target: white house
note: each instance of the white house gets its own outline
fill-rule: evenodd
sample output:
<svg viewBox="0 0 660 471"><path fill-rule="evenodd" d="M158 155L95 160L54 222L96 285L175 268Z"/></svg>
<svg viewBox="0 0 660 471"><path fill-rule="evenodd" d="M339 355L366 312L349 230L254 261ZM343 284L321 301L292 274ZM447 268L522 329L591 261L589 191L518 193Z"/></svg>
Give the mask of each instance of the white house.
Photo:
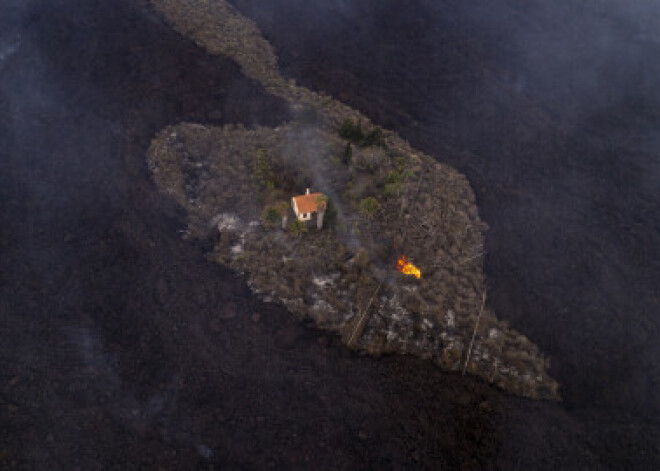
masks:
<svg viewBox="0 0 660 471"><path fill-rule="evenodd" d="M314 193L310 193L309 187L308 189L307 187L306 194L292 197L292 207L296 216L299 221L307 221L311 219L312 215L318 211L318 198L324 196L322 193L318 192Z"/></svg>

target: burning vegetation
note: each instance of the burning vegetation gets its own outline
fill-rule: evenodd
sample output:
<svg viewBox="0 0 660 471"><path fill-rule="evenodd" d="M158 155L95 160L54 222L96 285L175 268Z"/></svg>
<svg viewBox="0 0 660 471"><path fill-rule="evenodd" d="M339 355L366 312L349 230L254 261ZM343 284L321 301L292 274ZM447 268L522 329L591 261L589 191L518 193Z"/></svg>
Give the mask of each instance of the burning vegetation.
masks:
<svg viewBox="0 0 660 471"><path fill-rule="evenodd" d="M405 255L401 255L398 259L396 265L396 269L403 274L415 276L417 279L421 279L421 270L417 267L408 261Z"/></svg>

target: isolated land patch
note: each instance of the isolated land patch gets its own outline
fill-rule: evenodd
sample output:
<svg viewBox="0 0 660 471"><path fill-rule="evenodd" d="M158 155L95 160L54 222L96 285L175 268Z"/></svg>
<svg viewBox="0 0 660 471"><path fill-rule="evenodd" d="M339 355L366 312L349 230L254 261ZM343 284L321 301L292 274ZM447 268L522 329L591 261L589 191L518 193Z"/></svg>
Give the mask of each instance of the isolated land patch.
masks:
<svg viewBox="0 0 660 471"><path fill-rule="evenodd" d="M430 359L445 370L469 372L514 393L535 398L558 399L558 384L547 374L548 362L531 341L498 319L485 302L486 285L483 270L483 248L485 225L479 218L474 196L466 178L454 169L416 151L394 133L376 128L364 115L327 96L302 88L280 76L275 53L256 27L224 1L151 0L153 4L175 28L214 54L227 55L240 64L245 74L261 82L268 91L289 101L296 120L277 128L258 127L251 130L239 125L216 127L185 123L162 130L154 139L148 153L149 168L158 187L186 209L189 217L188 237L214 240L213 259L247 276L251 288L266 299L283 302L293 314L313 320L319 327L339 332L347 345L372 354L407 353ZM287 203L307 188L324 193L329 201L322 230L313 221L299 224ZM404 255L421 269L421 279L405 275L394 269L399 256Z"/></svg>

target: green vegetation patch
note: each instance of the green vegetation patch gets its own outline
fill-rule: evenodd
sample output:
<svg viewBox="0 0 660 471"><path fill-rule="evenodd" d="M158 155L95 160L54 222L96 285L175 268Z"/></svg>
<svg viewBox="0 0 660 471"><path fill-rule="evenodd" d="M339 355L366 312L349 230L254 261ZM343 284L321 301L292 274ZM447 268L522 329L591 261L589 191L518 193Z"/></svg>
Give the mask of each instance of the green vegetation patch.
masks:
<svg viewBox="0 0 660 471"><path fill-rule="evenodd" d="M361 147L382 146L384 145L383 134L382 128L376 126L367 133L363 132L361 121L355 122L350 119L347 119L342 122L338 132L341 137Z"/></svg>

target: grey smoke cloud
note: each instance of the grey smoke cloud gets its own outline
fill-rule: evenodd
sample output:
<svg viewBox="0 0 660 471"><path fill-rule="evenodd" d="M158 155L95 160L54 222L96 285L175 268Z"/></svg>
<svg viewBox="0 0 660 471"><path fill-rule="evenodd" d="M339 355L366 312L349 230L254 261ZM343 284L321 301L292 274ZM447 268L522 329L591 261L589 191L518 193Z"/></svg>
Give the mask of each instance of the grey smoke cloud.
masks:
<svg viewBox="0 0 660 471"><path fill-rule="evenodd" d="M0 67L2 67L5 60L15 53L19 45L18 40L13 42L5 43L0 43Z"/></svg>

